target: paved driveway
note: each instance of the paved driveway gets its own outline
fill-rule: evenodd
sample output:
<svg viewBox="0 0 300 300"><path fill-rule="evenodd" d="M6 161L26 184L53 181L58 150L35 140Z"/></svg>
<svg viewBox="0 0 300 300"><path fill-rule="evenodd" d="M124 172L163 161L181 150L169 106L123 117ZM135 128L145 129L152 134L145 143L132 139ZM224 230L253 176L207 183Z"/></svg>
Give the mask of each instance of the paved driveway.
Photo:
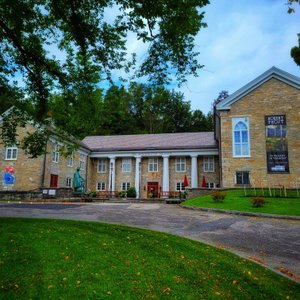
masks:
<svg viewBox="0 0 300 300"><path fill-rule="evenodd" d="M87 220L120 224L140 227L174 234L221 247L245 257L255 257L265 262L273 269L285 268L292 272L300 277L300 220L286 220L241 216L188 210L175 205L157 204L135 203L67 204L26 204L0 203L0 216L18 217L49 218L80 220Z"/></svg>

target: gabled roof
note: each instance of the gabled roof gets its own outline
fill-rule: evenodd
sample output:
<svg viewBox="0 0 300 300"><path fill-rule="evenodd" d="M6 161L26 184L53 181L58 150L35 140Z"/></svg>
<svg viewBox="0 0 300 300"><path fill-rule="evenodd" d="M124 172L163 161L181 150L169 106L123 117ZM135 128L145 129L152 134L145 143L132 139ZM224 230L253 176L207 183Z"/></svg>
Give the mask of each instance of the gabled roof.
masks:
<svg viewBox="0 0 300 300"><path fill-rule="evenodd" d="M216 107L217 110L229 110L231 105L264 83L272 78L274 78L283 82L300 90L300 78L284 71L275 67L272 67L258 77L241 88L219 103Z"/></svg>
<svg viewBox="0 0 300 300"><path fill-rule="evenodd" d="M89 136L83 139L83 143L87 145L89 149L96 152L115 151L132 151L155 150L165 150L188 149L206 149L217 148L217 144L214 138L214 132L190 132L188 133L174 133L152 134L125 135L111 136Z"/></svg>

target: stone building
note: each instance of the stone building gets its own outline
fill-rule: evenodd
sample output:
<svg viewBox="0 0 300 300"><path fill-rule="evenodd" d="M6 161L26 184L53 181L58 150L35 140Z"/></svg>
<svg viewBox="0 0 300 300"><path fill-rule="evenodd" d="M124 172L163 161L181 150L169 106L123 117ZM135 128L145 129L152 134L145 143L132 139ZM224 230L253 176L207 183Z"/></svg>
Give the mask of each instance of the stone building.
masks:
<svg viewBox="0 0 300 300"><path fill-rule="evenodd" d="M173 133L115 136L88 136L81 142L77 141L79 148L70 156L66 158L60 155L59 149L62 146L53 135L47 143L47 154L35 159L29 159L22 149L12 146L0 145L0 177L0 190L30 191L34 190L64 188L71 187L75 168L80 167L81 176L85 178L88 193L93 191L106 196L115 195L131 187L135 188L138 198L165 197L175 195L184 190L186 185L190 188L206 187L210 188L221 187L229 188L253 185L258 187L283 186L291 188L300 186L300 78L273 67L219 103L215 110L215 132ZM13 184L5 184L4 176L13 170ZM26 128L20 128L18 133L21 138L27 130L36 130L28 124Z"/></svg>
<svg viewBox="0 0 300 300"><path fill-rule="evenodd" d="M277 68L273 67L234 93L217 105L216 110L216 138L219 143L220 173L220 181L222 187L234 187L249 184L259 187L282 186L292 188L300 185L300 78L296 77Z"/></svg>

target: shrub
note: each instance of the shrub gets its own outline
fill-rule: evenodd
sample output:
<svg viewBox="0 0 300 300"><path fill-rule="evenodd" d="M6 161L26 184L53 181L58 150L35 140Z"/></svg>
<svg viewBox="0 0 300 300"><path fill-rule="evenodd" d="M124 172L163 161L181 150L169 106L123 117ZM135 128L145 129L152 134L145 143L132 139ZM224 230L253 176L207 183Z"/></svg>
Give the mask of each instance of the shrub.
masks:
<svg viewBox="0 0 300 300"><path fill-rule="evenodd" d="M252 205L257 208L262 207L267 203L267 202L264 197L260 196L255 196L257 197L252 197L251 200Z"/></svg>
<svg viewBox="0 0 300 300"><path fill-rule="evenodd" d="M89 198L95 198L97 196L96 192L90 192L88 195Z"/></svg>
<svg viewBox="0 0 300 300"><path fill-rule="evenodd" d="M136 198L136 191L134 187L130 187L127 191L127 197L132 198Z"/></svg>
<svg viewBox="0 0 300 300"><path fill-rule="evenodd" d="M214 202L217 203L223 203L224 200L227 194L224 192L216 192L211 195Z"/></svg>
<svg viewBox="0 0 300 300"><path fill-rule="evenodd" d="M126 191L122 191L118 193L118 197L121 198L125 198L126 196Z"/></svg>

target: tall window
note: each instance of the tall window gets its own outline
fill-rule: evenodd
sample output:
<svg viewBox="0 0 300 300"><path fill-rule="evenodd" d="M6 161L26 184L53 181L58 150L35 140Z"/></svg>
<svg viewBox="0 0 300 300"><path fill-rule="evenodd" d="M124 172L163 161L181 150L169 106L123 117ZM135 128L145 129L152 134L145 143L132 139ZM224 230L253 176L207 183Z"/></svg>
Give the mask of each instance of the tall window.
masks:
<svg viewBox="0 0 300 300"><path fill-rule="evenodd" d="M176 168L176 172L185 172L186 170L186 158L176 158L175 162Z"/></svg>
<svg viewBox="0 0 300 300"><path fill-rule="evenodd" d="M131 159L123 158L122 163L122 172L131 172Z"/></svg>
<svg viewBox="0 0 300 300"><path fill-rule="evenodd" d="M85 157L87 157L83 154L80 154L80 159L79 164L80 170L84 170L85 164Z"/></svg>
<svg viewBox="0 0 300 300"><path fill-rule="evenodd" d="M122 182L121 185L121 190L123 191L127 191L130 187L130 182Z"/></svg>
<svg viewBox="0 0 300 300"><path fill-rule="evenodd" d="M98 162L98 173L106 173L107 165L107 161L104 159L99 159Z"/></svg>
<svg viewBox="0 0 300 300"><path fill-rule="evenodd" d="M68 187L72 187L72 178L71 177L67 177L66 180L66 186Z"/></svg>
<svg viewBox="0 0 300 300"><path fill-rule="evenodd" d="M185 189L184 182L177 182L176 185L176 191L184 191Z"/></svg>
<svg viewBox="0 0 300 300"><path fill-rule="evenodd" d="M106 186L105 182L97 182L96 189L98 191L105 191L106 190Z"/></svg>
<svg viewBox="0 0 300 300"><path fill-rule="evenodd" d="M148 172L158 172L158 158L149 158L148 163Z"/></svg>
<svg viewBox="0 0 300 300"><path fill-rule="evenodd" d="M5 158L7 160L16 160L17 158L18 148L15 146L9 146L11 147L6 147Z"/></svg>
<svg viewBox="0 0 300 300"><path fill-rule="evenodd" d="M249 171L237 171L236 174L236 184L250 184Z"/></svg>
<svg viewBox="0 0 300 300"><path fill-rule="evenodd" d="M54 145L54 148L52 154L52 161L56 163L60 162L59 161L59 145L55 144L57 145Z"/></svg>
<svg viewBox="0 0 300 300"><path fill-rule="evenodd" d="M249 131L248 120L248 118L233 118L233 156L236 157L246 157L250 155Z"/></svg>
<svg viewBox="0 0 300 300"><path fill-rule="evenodd" d="M204 157L204 172L214 172L214 157Z"/></svg>
<svg viewBox="0 0 300 300"><path fill-rule="evenodd" d="M67 166L72 167L73 165L73 153L67 157Z"/></svg>

